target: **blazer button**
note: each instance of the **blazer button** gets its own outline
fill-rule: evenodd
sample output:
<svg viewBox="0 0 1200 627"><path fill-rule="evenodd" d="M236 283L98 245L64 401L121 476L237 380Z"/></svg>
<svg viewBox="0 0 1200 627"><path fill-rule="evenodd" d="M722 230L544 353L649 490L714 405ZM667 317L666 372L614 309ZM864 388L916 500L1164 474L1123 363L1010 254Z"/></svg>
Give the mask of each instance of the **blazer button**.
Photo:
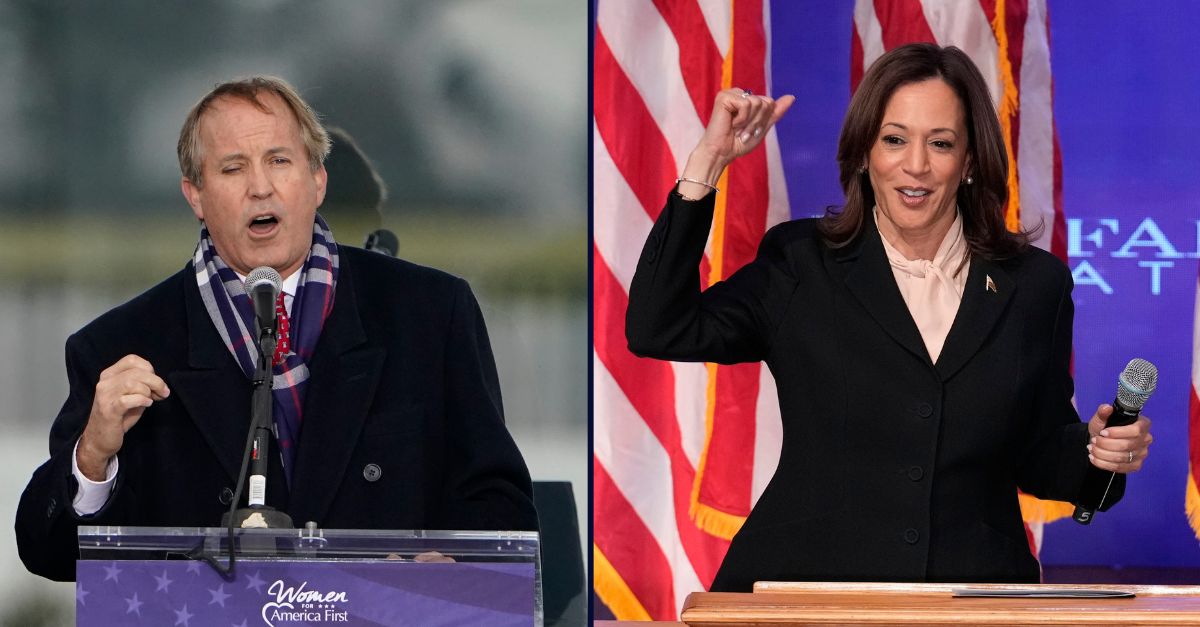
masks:
<svg viewBox="0 0 1200 627"><path fill-rule="evenodd" d="M52 518L57 508L57 501L54 497L50 498L46 512L47 518Z"/></svg>
<svg viewBox="0 0 1200 627"><path fill-rule="evenodd" d="M918 481L922 479L923 475L923 469L919 466L912 466L908 471L908 476L913 482Z"/></svg>
<svg viewBox="0 0 1200 627"><path fill-rule="evenodd" d="M218 498L219 502L224 505L228 505L232 502L234 494L231 488L225 486L220 492Z"/></svg>
<svg viewBox="0 0 1200 627"><path fill-rule="evenodd" d="M382 471L379 465L372 463L365 465L363 471L363 475L366 480L370 482L378 481L381 477Z"/></svg>
<svg viewBox="0 0 1200 627"><path fill-rule="evenodd" d="M933 411L931 406L927 403L922 403L917 406L917 412L919 416L923 418L927 418L931 416Z"/></svg>
<svg viewBox="0 0 1200 627"><path fill-rule="evenodd" d="M919 541L920 537L919 532L915 529L910 528L904 531L904 541L910 544L915 544Z"/></svg>

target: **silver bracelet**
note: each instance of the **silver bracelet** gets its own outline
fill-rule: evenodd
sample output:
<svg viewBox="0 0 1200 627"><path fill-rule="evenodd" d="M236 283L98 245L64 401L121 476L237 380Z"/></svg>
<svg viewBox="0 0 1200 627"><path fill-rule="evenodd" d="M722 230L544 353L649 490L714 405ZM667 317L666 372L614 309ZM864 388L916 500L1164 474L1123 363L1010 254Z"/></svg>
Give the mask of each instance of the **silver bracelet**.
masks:
<svg viewBox="0 0 1200 627"><path fill-rule="evenodd" d="M685 177L680 177L675 180L676 186L681 182L688 182L698 184L707 187L711 189L718 194L720 190L716 186L709 183L694 179Z"/></svg>

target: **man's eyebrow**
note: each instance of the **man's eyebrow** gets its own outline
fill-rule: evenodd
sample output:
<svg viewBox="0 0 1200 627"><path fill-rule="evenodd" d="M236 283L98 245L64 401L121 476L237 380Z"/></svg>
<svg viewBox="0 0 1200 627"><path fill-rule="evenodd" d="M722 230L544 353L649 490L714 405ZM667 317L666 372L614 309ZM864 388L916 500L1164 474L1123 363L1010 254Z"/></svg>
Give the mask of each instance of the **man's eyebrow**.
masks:
<svg viewBox="0 0 1200 627"><path fill-rule="evenodd" d="M240 152L239 152L226 155L219 160L219 163L224 163L232 161L243 160L247 158L245 154ZM283 154L292 152L291 148L285 146L271 147L265 152L269 155Z"/></svg>

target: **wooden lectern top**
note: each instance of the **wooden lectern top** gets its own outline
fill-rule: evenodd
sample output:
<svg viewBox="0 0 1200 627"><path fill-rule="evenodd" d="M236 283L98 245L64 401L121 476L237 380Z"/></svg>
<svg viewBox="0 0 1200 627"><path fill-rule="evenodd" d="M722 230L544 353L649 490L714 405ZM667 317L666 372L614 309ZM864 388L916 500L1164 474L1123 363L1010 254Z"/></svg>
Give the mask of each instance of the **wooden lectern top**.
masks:
<svg viewBox="0 0 1200 627"><path fill-rule="evenodd" d="M904 625L970 625L993 626L1060 625L1200 625L1200 586L948 584L759 582L754 593L694 593L689 595L680 618L691 627L715 627L767 625L832 625L855 626ZM1116 590L1135 593L1137 598L1113 599L1091 598L955 598L952 591L961 589L1000 591L1027 590Z"/></svg>

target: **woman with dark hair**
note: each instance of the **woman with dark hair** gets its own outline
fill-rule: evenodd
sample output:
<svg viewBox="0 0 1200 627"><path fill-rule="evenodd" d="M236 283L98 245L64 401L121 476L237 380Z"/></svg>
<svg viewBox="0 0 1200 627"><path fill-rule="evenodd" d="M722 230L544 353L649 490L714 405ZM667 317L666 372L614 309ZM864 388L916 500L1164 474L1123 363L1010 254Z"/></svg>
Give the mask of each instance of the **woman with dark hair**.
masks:
<svg viewBox="0 0 1200 627"><path fill-rule="evenodd" d="M764 236L757 258L723 282L700 292L697 269L711 224L717 180L728 163L754 149L795 98L773 99L730 88L717 95L711 119L647 241L631 286L626 326L630 349L638 355L682 361L766 362L777 382L783 425L782 451L775 475L731 545L711 589L743 592L760 580L824 580L1038 582L1041 570L1028 545L1017 500L1018 489L1042 498L1075 501L1089 465L1119 473L1104 509L1121 497L1125 474L1142 468L1151 439L1146 417L1129 426L1106 428L1112 408L1105 404L1084 424L1073 406L1070 361L1073 312L1071 274L1061 261L1005 228L1008 168L1003 136L983 77L958 48L914 43L886 53L868 70L847 111L837 155L846 203L818 220L797 220L777 225Z"/></svg>

